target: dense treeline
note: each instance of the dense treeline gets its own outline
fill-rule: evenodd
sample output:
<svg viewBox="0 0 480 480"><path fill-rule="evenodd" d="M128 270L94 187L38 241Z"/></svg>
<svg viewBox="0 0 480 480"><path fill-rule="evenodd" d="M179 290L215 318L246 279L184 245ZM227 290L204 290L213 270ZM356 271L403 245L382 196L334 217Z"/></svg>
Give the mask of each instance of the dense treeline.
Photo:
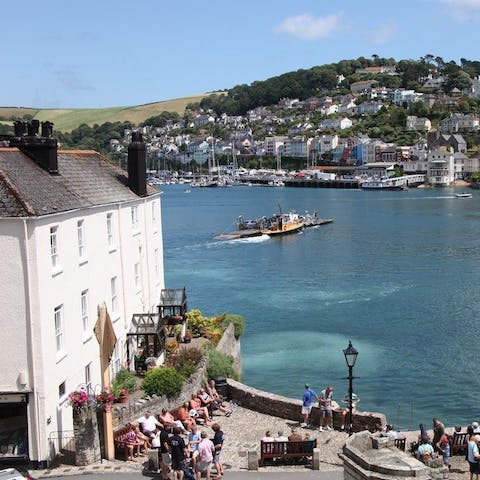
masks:
<svg viewBox="0 0 480 480"><path fill-rule="evenodd" d="M456 88L461 90L470 86L473 77L480 75L480 62L461 59L460 66L454 61L445 62L442 58L431 55L427 55L419 60L402 60L397 62L392 58L383 58L373 55L371 60L361 56L355 60L343 60L337 63L314 67L308 70L302 69L295 72L291 72L262 81L257 81L249 85L239 85L230 89L225 93L204 98L199 104L190 104L190 108L200 107L204 109L211 109L219 114L224 112L231 115L244 115L247 111L259 106L266 106L276 104L281 98L298 98L302 100L314 96L318 96L335 91L340 94L349 92L350 83L362 80L375 79L379 85L391 88L405 88L422 90L422 81L430 74L437 76L443 76L447 79L443 89L447 94ZM357 74L355 70L373 66L395 66L398 74L396 76L384 74L379 75L364 73ZM339 76L345 77L343 81L339 82Z"/></svg>
<svg viewBox="0 0 480 480"><path fill-rule="evenodd" d="M122 141L125 130L134 128L133 124L129 122L107 122L101 125L94 124L93 127L83 124L69 133L56 132L56 136L62 148L89 149L105 154L110 151L110 140L115 139Z"/></svg>

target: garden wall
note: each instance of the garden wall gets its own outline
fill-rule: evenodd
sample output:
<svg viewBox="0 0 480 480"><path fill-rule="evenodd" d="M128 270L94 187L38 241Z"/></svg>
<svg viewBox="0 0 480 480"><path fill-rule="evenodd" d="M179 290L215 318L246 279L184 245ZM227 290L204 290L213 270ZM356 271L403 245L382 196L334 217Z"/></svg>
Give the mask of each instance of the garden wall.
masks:
<svg viewBox="0 0 480 480"><path fill-rule="evenodd" d="M170 399L164 396L160 397L155 395L148 399L139 399L112 405L112 418L113 428L115 429L141 417L147 409L155 413L160 413L162 408L173 410L178 408L185 402L190 400L192 393L196 393L207 382L207 374L206 372L207 364L205 359L198 366L197 370L184 385L182 391L178 396ZM234 328L231 323L225 331L217 346L217 350L234 357L234 364L236 368L240 368L239 372L241 372L241 355L240 342L234 338Z"/></svg>

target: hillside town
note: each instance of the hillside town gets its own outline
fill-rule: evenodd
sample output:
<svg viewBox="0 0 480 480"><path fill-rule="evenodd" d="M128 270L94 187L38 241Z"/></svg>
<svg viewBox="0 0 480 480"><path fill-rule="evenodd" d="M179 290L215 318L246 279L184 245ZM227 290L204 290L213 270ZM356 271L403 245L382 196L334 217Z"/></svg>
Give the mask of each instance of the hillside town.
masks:
<svg viewBox="0 0 480 480"><path fill-rule="evenodd" d="M475 114L460 112L466 98L478 99L480 92L480 77L475 77L467 88L461 90L455 87L447 94L442 89L446 81L446 77L429 75L423 79L422 92L412 89L380 87L375 79L354 82L349 85L350 94L327 94L302 100L295 98L283 98L275 106L259 106L242 115L217 114L211 109L206 111L199 107L188 110L180 122L169 121L162 127L147 125L140 127L147 143L149 167L152 171L166 170L165 165L176 164L178 170L197 172L201 166L216 169L215 157L223 171L231 173L241 167L258 170L267 163L266 159L273 159L277 170L290 160L296 162L299 171L355 172L357 167L381 163L393 165L404 174L424 174L428 184L443 186L450 185L456 181L468 179L479 170L479 155L474 145L468 145L465 136L480 131L480 117ZM363 126L375 120L379 113L390 114L392 123L396 121L408 137L408 143L381 140L390 128L377 128L378 137L362 133ZM398 75L392 65L358 69L355 74L381 75ZM109 145L112 151L122 155L130 140L133 129L127 129L122 140L112 139ZM450 111L445 118L433 121L426 116L408 114L414 112L433 112L441 109ZM338 85L345 81L344 76L337 76Z"/></svg>

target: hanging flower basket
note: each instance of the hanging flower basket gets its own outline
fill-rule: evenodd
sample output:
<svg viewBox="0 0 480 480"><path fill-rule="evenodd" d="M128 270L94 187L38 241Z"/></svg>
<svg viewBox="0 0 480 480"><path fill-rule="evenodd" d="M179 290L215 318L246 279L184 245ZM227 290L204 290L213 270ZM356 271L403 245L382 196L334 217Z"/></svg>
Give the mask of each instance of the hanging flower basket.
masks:
<svg viewBox="0 0 480 480"><path fill-rule="evenodd" d="M84 388L80 388L69 393L68 398L69 403L75 411L73 412L84 410L88 408L93 403L93 399L87 392Z"/></svg>
<svg viewBox="0 0 480 480"><path fill-rule="evenodd" d="M106 413L111 411L111 406L114 400L114 396L110 391L109 389L103 389L97 396L96 394L95 400L98 407L103 409Z"/></svg>

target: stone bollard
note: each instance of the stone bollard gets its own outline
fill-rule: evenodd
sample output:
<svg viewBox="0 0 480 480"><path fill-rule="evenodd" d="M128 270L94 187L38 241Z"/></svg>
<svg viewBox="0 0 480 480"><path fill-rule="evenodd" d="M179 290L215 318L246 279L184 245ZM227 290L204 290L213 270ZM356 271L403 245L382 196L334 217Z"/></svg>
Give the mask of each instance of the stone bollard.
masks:
<svg viewBox="0 0 480 480"><path fill-rule="evenodd" d="M313 449L312 464L312 470L320 470L320 450L319 448L315 448Z"/></svg>
<svg viewBox="0 0 480 480"><path fill-rule="evenodd" d="M255 450L249 450L247 453L247 458L248 470L258 470L258 465L259 467L258 460L258 452Z"/></svg>
<svg viewBox="0 0 480 480"><path fill-rule="evenodd" d="M156 449L149 449L147 453L148 459L148 470L151 471L155 471L155 472L159 470L159 451Z"/></svg>

